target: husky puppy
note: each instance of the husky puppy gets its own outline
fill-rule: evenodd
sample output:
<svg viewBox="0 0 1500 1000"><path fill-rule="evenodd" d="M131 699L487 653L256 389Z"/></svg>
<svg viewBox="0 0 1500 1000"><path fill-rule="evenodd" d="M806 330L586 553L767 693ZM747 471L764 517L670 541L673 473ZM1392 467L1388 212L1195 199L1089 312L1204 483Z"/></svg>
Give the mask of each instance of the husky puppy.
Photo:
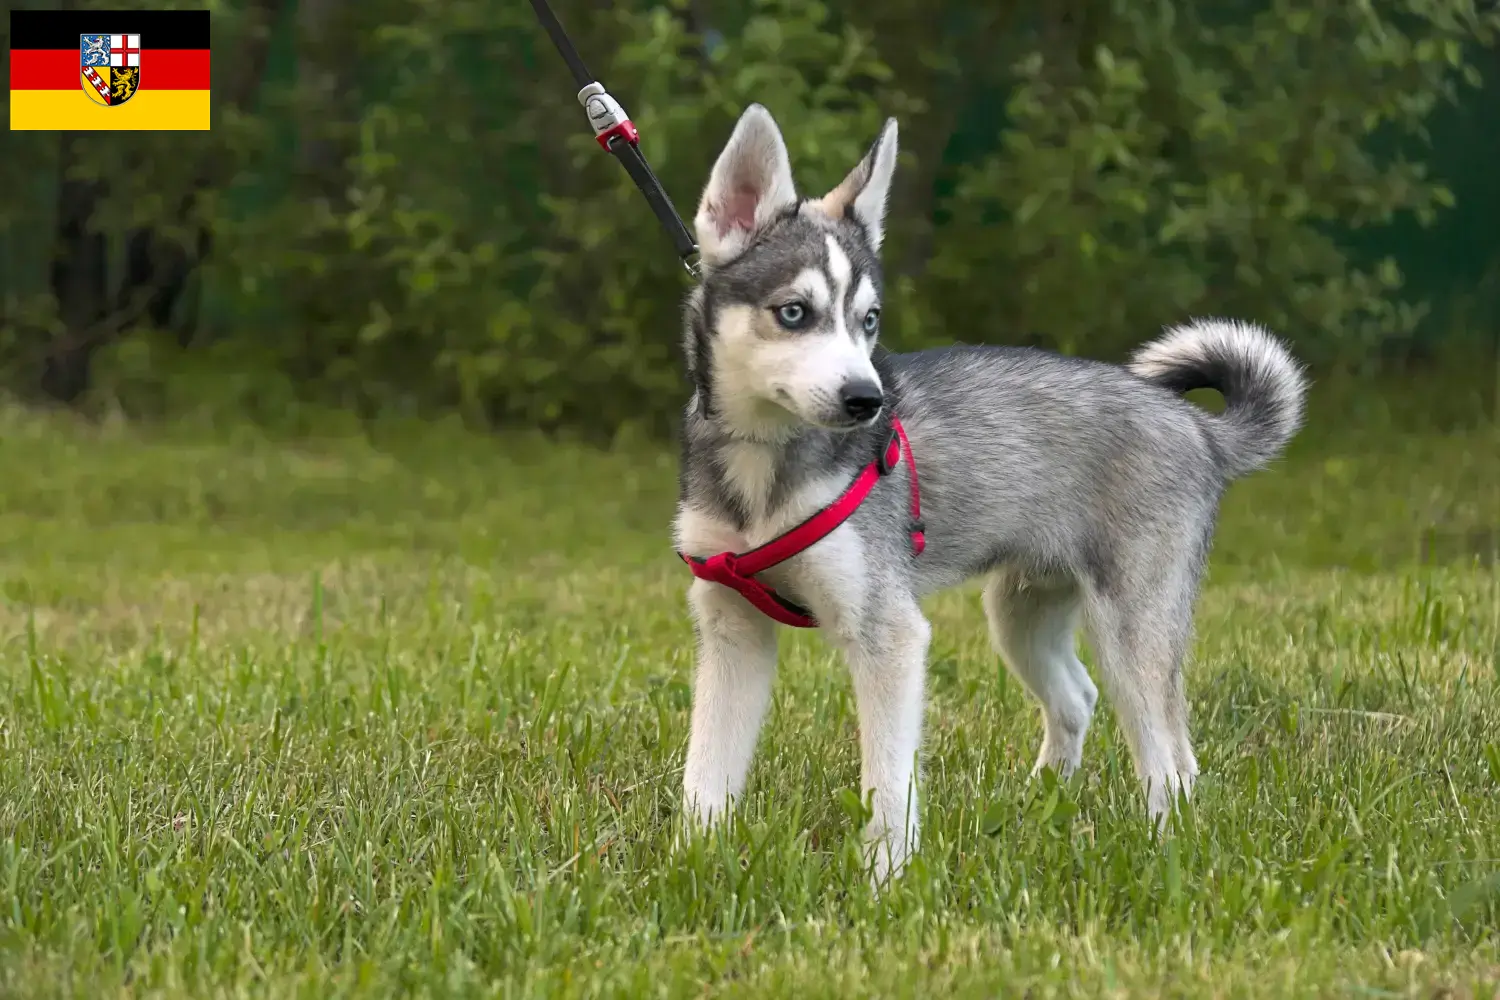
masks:
<svg viewBox="0 0 1500 1000"><path fill-rule="evenodd" d="M877 348L883 292L879 250L898 145L894 118L845 180L821 198L798 197L782 135L764 107L746 109L713 168L694 220L705 271L685 306L685 355L694 390L685 415L676 543L681 553L699 558L753 548L785 532L837 498L890 437L894 414L909 434L912 457L882 479L852 517L826 537L758 578L809 610L849 664L857 700L863 792L873 811L865 834L877 881L898 871L918 844L916 790L929 630L919 598L978 576L984 578L983 604L994 646L1043 709L1045 729L1036 769L1076 770L1099 692L1076 654L1075 631L1082 620L1153 817L1159 820L1193 784L1198 768L1189 738L1181 665L1189 645L1194 604L1225 485L1276 458L1301 422L1305 385L1300 367L1273 336L1249 323L1205 319L1170 329L1123 367L1029 349L964 345L900 355ZM685 810L700 825L720 819L744 788L777 665L777 625L727 585L695 578L687 593L697 635L696 681L684 780ZM920 555L913 552L908 486L915 465L927 541ZM1179 397L1196 386L1219 389L1228 405L1213 416Z"/></svg>

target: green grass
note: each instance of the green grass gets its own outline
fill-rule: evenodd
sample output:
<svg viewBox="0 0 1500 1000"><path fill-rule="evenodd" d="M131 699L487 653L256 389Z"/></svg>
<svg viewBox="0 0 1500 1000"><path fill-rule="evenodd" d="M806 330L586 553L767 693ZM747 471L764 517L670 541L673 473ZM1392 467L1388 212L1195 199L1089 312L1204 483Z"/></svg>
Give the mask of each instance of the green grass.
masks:
<svg viewBox="0 0 1500 1000"><path fill-rule="evenodd" d="M448 428L381 425L369 434L278 442L246 428L136 427L0 411L0 996L647 996L1491 996L1500 990L1500 592L1493 571L1500 439L1471 398L1436 397L1446 415L1326 394L1286 462L1230 490L1188 677L1204 779L1191 810L1166 840L1153 840L1107 705L1088 741L1085 776L1065 786L1025 780L1041 731L1036 713L990 652L973 591L934 598L924 848L905 878L882 897L870 893L858 865L856 720L847 676L817 635L791 635L747 802L730 830L673 848L690 697L691 635L667 530L674 490L671 458L641 447L609 454Z"/></svg>

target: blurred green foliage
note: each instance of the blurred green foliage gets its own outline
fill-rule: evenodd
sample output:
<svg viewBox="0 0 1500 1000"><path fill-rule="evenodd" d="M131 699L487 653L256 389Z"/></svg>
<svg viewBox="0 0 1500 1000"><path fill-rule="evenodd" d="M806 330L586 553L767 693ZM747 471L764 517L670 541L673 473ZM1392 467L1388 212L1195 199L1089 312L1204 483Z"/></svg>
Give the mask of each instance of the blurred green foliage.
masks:
<svg viewBox="0 0 1500 1000"><path fill-rule="evenodd" d="M135 409L236 408L271 420L312 398L366 412L459 413L472 422L664 429L684 396L676 354L684 275L635 187L591 139L566 72L524 4L486 0L219 0L214 7L215 127L211 133L11 134L0 164L0 370L13 389L75 401L110 396ZM1424 127L1436 108L1476 86L1500 17L1470 0L1266 0L1208 4L1165 0L967 0L804 3L787 0L676 0L659 6L557 0L557 10L592 68L633 114L654 167L689 219L711 162L745 103L765 103L783 126L803 189L821 193L855 161L888 113L901 118L903 155L887 251L892 346L907 348L954 341L1032 343L1111 357L1186 315L1225 312L1269 322L1314 363L1364 362L1423 317L1393 259L1356 263L1348 249L1354 231L1450 210L1455 196L1425 164Z"/></svg>

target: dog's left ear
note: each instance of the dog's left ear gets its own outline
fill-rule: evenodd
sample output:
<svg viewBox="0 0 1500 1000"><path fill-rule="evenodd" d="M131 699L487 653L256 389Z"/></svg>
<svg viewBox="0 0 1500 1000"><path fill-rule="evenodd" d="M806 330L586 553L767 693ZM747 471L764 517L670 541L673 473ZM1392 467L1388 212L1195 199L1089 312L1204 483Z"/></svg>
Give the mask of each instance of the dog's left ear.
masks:
<svg viewBox="0 0 1500 1000"><path fill-rule="evenodd" d="M758 103L748 106L715 164L699 204L694 226L703 262L713 265L730 260L742 253L756 233L781 212L798 203L785 142L770 113Z"/></svg>
<svg viewBox="0 0 1500 1000"><path fill-rule="evenodd" d="M874 249L879 251L882 241L887 202L898 154L898 130L896 118L888 118L880 135L865 156L841 183L819 201L822 210L833 218L851 217L863 227Z"/></svg>

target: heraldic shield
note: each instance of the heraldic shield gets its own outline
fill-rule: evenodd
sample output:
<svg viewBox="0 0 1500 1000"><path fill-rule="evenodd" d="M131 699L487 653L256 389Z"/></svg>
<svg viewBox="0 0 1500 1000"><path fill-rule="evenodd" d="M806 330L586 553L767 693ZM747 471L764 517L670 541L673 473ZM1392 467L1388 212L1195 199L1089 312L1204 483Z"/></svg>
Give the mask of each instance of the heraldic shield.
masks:
<svg viewBox="0 0 1500 1000"><path fill-rule="evenodd" d="M80 41L81 85L83 91L95 102L107 106L116 106L125 103L137 92L141 70L141 53L140 34L83 34Z"/></svg>

